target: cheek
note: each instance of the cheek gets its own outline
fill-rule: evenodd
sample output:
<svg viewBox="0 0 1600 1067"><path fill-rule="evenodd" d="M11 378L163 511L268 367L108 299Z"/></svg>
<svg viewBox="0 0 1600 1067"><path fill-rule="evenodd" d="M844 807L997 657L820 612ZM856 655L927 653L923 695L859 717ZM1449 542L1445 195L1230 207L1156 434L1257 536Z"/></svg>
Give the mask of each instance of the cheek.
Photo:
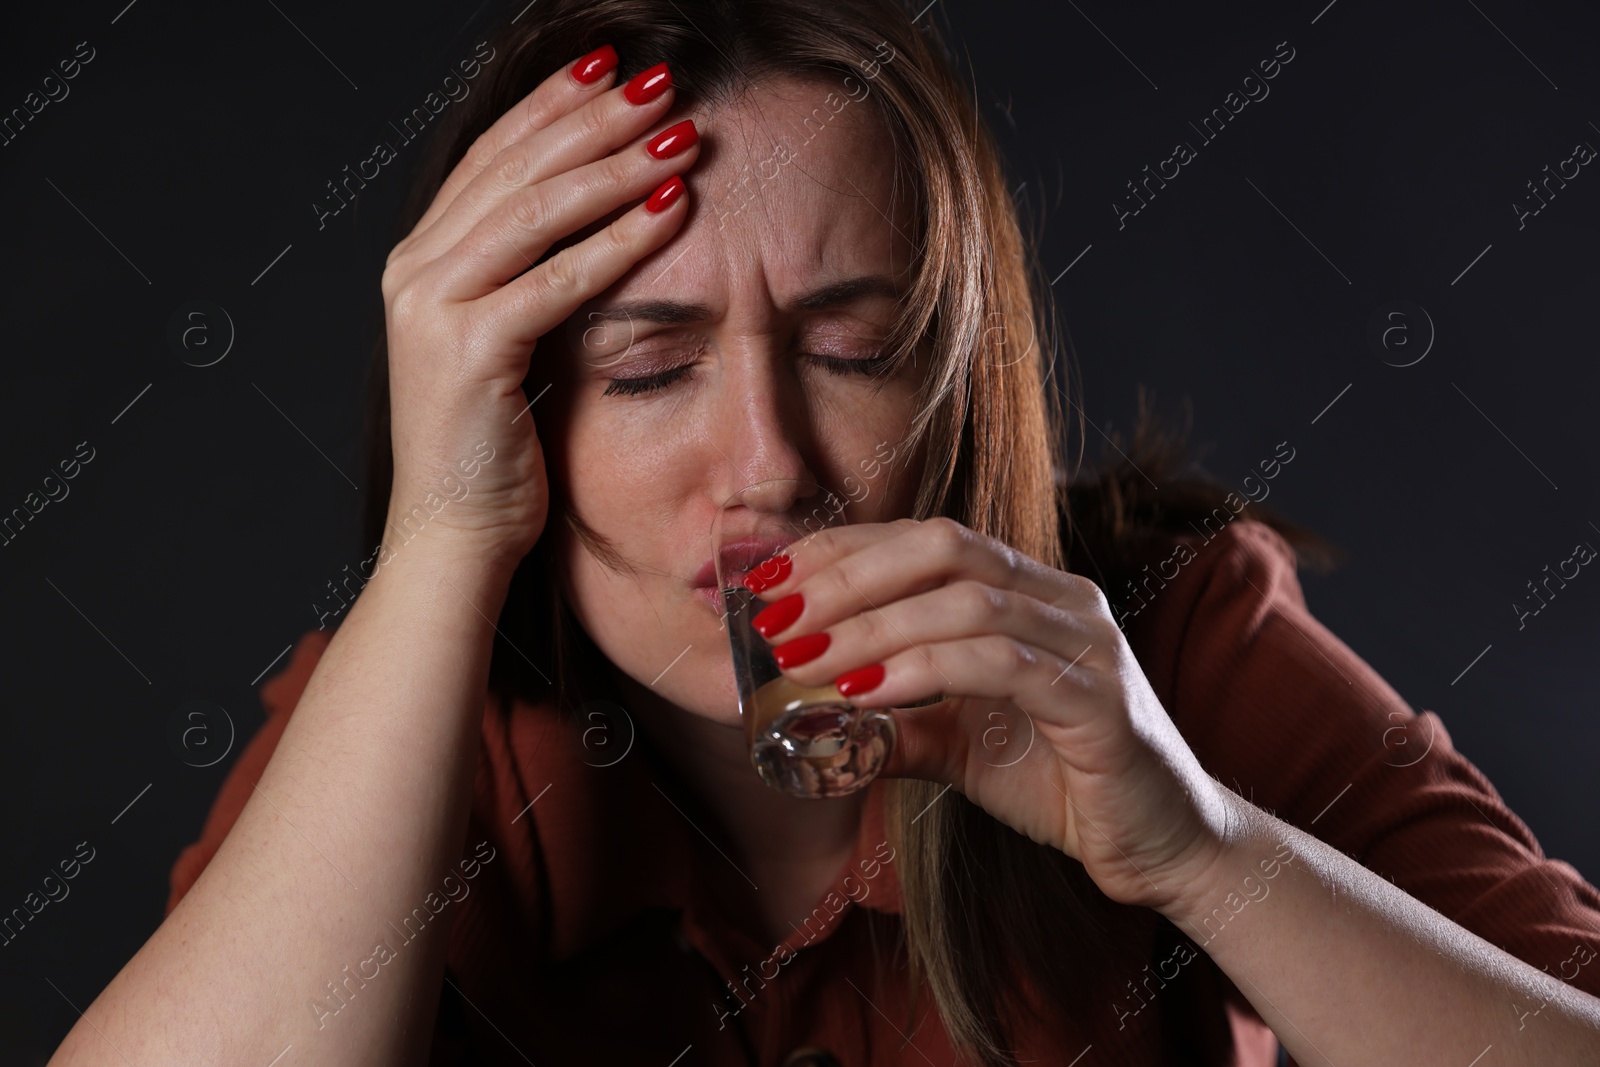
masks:
<svg viewBox="0 0 1600 1067"><path fill-rule="evenodd" d="M739 722L727 637L712 612L691 599L686 579L710 546L700 524L685 521L697 485L674 474L672 442L639 443L637 433L578 406L565 427L562 474L564 493L573 510L608 547L636 568L636 573L617 572L598 559L564 522L556 532L561 539L555 554L565 595L575 616L597 647L616 668L680 708L732 726Z"/></svg>
<svg viewBox="0 0 1600 1067"><path fill-rule="evenodd" d="M846 417L835 417L820 436L828 455L825 477L830 488L847 502L847 517L851 523L887 522L910 515L914 502L918 467L912 463L913 456L903 443L915 410L914 398L897 387L860 401Z"/></svg>
<svg viewBox="0 0 1600 1067"><path fill-rule="evenodd" d="M672 584L678 580L641 573L636 579L611 572L572 536L570 548L563 551L568 597L575 616L598 648L616 668L671 703L690 712L735 727L740 719L727 637L712 614L689 602ZM619 551L629 547L617 542Z"/></svg>

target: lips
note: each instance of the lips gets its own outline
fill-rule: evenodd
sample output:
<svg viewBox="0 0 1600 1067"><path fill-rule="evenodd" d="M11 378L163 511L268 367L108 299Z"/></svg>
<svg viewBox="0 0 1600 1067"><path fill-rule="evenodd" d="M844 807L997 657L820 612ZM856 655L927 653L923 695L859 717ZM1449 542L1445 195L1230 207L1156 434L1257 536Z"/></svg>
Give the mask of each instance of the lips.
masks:
<svg viewBox="0 0 1600 1067"><path fill-rule="evenodd" d="M723 574L724 582L730 585L740 582L744 575L771 556L776 554L795 540L792 536L777 537L752 537L735 540L722 546ZM697 590L704 589L710 590L714 593L717 580L715 560L708 558L697 571L692 584Z"/></svg>

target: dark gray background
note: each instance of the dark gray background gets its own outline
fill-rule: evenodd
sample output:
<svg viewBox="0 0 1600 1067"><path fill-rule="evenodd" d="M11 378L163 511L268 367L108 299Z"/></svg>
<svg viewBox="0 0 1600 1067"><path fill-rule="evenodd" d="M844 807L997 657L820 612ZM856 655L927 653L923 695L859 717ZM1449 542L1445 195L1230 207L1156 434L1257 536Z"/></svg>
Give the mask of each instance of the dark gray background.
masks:
<svg viewBox="0 0 1600 1067"><path fill-rule="evenodd" d="M1553 854L1600 879L1594 673L1600 579L1583 573L1520 632L1512 606L1530 580L1600 535L1595 489L1594 251L1600 180L1590 165L1519 231L1512 203L1582 140L1600 146L1593 5L1459 0L1136 5L950 1L924 15L949 28L1044 233L1043 255L1080 361L1092 431L1127 428L1141 381L1170 415L1191 397L1208 470L1235 487L1284 439L1297 450L1268 501L1346 547L1351 561L1330 577L1302 575L1312 610L1418 708L1431 708ZM492 21L513 18L524 5L260 3L228 8L164 0L28 7L0 38L0 111L9 111L84 40L97 55L0 157L6 225L0 512L9 512L85 439L97 456L0 556L5 625L4 866L0 911L9 911L85 839L97 857L0 955L0 1043L14 1063L42 1063L83 1008L157 927L173 858L195 835L230 761L192 768L168 731L193 699L225 708L242 740L262 721L254 681L308 627L325 582L359 560L360 399L383 259L415 144L322 232L310 204L466 54ZM184 365L165 340L170 319L190 300L221 305L238 331L228 358L203 369ZM1297 52L1269 87L1204 148L1191 128L1284 40ZM1120 230L1111 204L1183 139L1199 157ZM1374 349L1368 326L1397 300L1426 309L1437 339L1420 363L1428 326L1412 311L1410 349Z"/></svg>

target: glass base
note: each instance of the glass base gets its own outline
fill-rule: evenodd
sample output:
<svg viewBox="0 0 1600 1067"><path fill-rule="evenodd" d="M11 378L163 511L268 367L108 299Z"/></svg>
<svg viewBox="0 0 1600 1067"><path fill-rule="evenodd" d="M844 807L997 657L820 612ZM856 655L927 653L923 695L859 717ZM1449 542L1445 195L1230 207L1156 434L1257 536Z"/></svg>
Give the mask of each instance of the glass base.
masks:
<svg viewBox="0 0 1600 1067"><path fill-rule="evenodd" d="M867 786L885 763L895 741L891 717L877 709L860 709L845 703L804 706L775 718L751 745L751 761L766 784L787 794L805 798L827 798L847 795Z"/></svg>

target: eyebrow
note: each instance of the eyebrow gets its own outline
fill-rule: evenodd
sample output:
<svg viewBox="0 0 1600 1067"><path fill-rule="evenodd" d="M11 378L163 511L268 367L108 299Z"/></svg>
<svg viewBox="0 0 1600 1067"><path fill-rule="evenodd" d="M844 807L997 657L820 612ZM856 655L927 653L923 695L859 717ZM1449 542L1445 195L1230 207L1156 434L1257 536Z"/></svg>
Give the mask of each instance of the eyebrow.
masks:
<svg viewBox="0 0 1600 1067"><path fill-rule="evenodd" d="M819 287L800 295L784 311L820 311L841 306L863 297L885 297L897 301L903 298L903 290L884 275L864 275L845 279ZM684 325L705 321L711 317L711 309L705 304L664 300L645 300L618 304L591 312L587 316L588 321L644 321L667 325Z"/></svg>

